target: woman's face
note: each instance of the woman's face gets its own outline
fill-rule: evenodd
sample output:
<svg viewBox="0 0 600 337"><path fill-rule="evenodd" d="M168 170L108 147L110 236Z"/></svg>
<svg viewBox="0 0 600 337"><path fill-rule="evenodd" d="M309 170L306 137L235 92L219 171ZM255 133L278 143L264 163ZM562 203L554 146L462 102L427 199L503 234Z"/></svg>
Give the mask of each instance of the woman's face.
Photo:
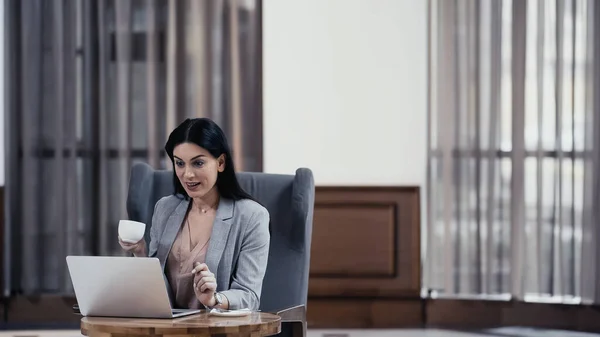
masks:
<svg viewBox="0 0 600 337"><path fill-rule="evenodd" d="M176 146L173 151L175 172L181 184L190 198L202 198L215 187L217 179L218 173L224 171L224 155L219 156L219 158L215 158L205 149L193 143L183 143Z"/></svg>

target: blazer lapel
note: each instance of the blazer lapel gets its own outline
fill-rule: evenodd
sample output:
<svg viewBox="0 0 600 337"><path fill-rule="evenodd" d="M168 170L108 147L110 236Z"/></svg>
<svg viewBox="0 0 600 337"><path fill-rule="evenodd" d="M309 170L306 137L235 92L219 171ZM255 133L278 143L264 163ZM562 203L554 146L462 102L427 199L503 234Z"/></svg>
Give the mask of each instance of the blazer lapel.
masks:
<svg viewBox="0 0 600 337"><path fill-rule="evenodd" d="M230 199L221 198L216 214L211 236L210 238L205 260L208 267L211 272L217 275L218 266L225 248L231 227L231 218L233 217L234 201Z"/></svg>
<svg viewBox="0 0 600 337"><path fill-rule="evenodd" d="M161 243L158 248L157 256L161 262L162 268L164 272L166 261L171 249L185 217L188 207L190 203L188 200L182 200L179 204L169 217L165 226L165 228L161 239Z"/></svg>

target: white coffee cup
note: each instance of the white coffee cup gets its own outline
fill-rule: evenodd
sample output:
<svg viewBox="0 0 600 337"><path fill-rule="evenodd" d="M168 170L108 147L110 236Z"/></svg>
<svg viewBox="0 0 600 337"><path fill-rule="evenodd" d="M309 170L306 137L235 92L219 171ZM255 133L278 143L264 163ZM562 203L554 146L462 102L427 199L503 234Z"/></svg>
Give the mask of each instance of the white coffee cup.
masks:
<svg viewBox="0 0 600 337"><path fill-rule="evenodd" d="M133 244L139 242L143 238L145 231L146 224L145 223L129 220L120 220L118 228L118 232L119 236L123 242L129 243Z"/></svg>

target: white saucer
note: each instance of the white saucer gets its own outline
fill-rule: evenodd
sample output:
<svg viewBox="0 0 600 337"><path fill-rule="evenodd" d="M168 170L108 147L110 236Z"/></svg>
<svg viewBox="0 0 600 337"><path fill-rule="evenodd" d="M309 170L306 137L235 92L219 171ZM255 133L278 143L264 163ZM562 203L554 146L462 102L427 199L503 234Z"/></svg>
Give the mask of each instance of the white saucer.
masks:
<svg viewBox="0 0 600 337"><path fill-rule="evenodd" d="M226 310L212 309L209 313L210 315L224 317L241 317L246 316L252 313L252 311L248 309L232 310Z"/></svg>

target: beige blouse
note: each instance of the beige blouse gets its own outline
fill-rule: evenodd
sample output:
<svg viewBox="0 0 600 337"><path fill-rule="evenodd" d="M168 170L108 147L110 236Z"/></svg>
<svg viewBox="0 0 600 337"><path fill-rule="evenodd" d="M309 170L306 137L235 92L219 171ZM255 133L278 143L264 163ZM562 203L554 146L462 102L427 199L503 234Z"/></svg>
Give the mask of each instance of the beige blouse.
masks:
<svg viewBox="0 0 600 337"><path fill-rule="evenodd" d="M175 303L175 308L196 309L205 308L197 299L193 288L194 276L192 272L195 262L204 263L209 241L212 231L212 225L199 227L197 230L195 240L192 240L189 223L186 217L174 242L166 262L166 275L174 295ZM197 242L196 246L192 247L192 241Z"/></svg>

